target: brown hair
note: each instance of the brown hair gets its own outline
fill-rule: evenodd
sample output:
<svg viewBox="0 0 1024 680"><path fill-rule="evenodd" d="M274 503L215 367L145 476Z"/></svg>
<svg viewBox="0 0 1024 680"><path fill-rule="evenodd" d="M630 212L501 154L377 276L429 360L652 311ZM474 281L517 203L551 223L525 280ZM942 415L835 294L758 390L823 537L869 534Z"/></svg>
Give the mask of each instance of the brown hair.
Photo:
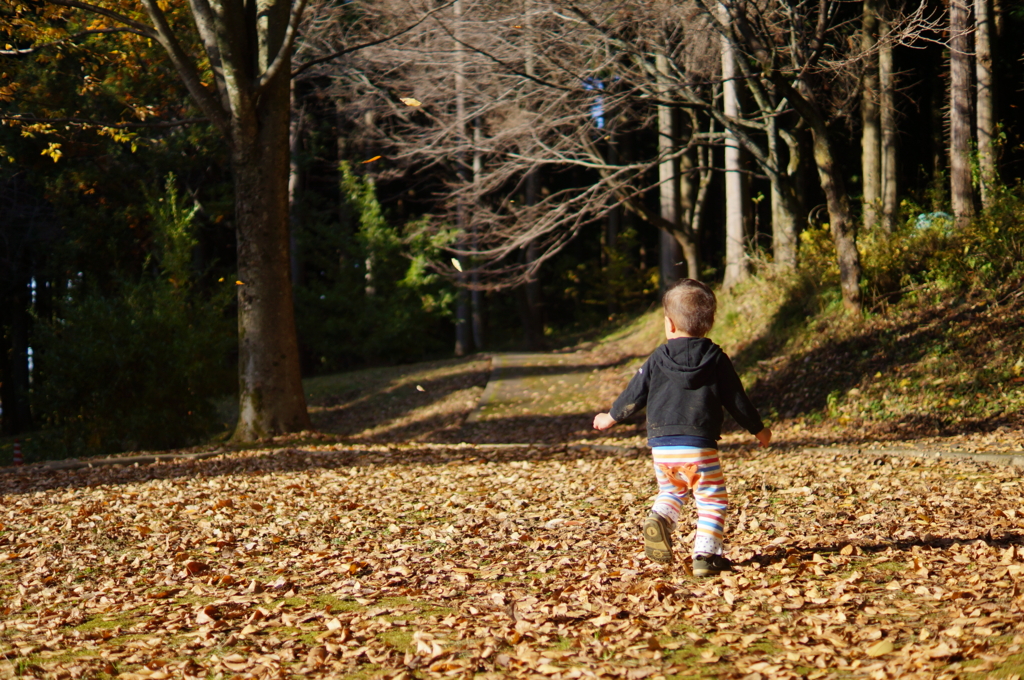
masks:
<svg viewBox="0 0 1024 680"><path fill-rule="evenodd" d="M666 315L674 324L677 329L693 337L705 337L713 326L717 305L715 294L707 285L692 279L682 279L671 286L663 295L662 304Z"/></svg>

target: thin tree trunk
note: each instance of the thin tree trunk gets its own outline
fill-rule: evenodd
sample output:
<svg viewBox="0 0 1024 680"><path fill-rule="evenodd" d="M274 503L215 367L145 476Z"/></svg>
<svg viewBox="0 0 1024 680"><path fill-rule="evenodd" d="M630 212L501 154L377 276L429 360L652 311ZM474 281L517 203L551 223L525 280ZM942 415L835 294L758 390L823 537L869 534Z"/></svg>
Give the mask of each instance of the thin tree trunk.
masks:
<svg viewBox="0 0 1024 680"><path fill-rule="evenodd" d="M682 251L679 243L674 234L662 228L659 232L659 254L660 288L663 293L670 286L682 278L680 271L682 260Z"/></svg>
<svg viewBox="0 0 1024 680"><path fill-rule="evenodd" d="M700 191L700 170L694 170L693 150L691 149L681 156L679 172L680 224L684 231L688 231L693 236L680 241L683 258L686 264L686 277L699 281L700 275L700 261L697 234L694 229L694 215L698 208L697 203ZM693 182L695 174L698 182Z"/></svg>
<svg viewBox="0 0 1024 680"><path fill-rule="evenodd" d="M818 173L820 186L825 195L830 221L830 226L840 274L840 285L844 306L851 314L860 314L862 310L862 297L860 289L861 265L855 237L856 224L853 220L841 167L837 164L825 119L818 107L792 86L784 75L775 73L772 81L782 90L801 117L806 121L811 129L813 145L813 156ZM809 86L803 89L810 91Z"/></svg>
<svg viewBox="0 0 1024 680"><path fill-rule="evenodd" d="M980 184L982 205L986 208L990 208L993 198L993 191L997 176L994 141L995 135L995 121L993 107L993 82L991 36L991 16L989 0L975 0L975 8L976 84L976 104L977 126L978 159L980 174Z"/></svg>
<svg viewBox="0 0 1024 680"><path fill-rule="evenodd" d="M821 185L826 197L833 239L836 249L840 275L840 283L844 304L850 312L859 314L861 310L861 294L859 286L861 267L854 234L855 226L852 220L848 195L845 188L841 168L836 165L824 125L819 130L814 128L814 155Z"/></svg>
<svg viewBox="0 0 1024 680"><path fill-rule="evenodd" d="M663 229L661 239L660 278L662 291L680 279L679 263L681 258L680 250L676 235L682 232L680 222L681 208L679 162L675 155L679 145L679 128L677 112L670 106L660 105L658 109L658 132L659 174L660 215L670 227L671 231ZM669 87L665 80L669 69L667 58L659 53L656 58L656 67L663 76L660 90L667 95Z"/></svg>
<svg viewBox="0 0 1024 680"><path fill-rule="evenodd" d="M543 309L542 291L539 272L531 268L526 277L522 301L525 341L528 349L532 351L537 351L544 348ZM535 0L524 0L524 50L525 72L528 77L532 78L536 76L536 33L534 27L534 8ZM540 185L540 169L534 168L525 177L525 202L528 207L534 207L538 201ZM525 250L525 259L528 267L540 257L540 245L534 240L528 243ZM533 93L533 81L529 81L526 85L528 92Z"/></svg>
<svg viewBox="0 0 1024 680"><path fill-rule="evenodd" d="M690 225L693 236L691 241L693 252L687 252L684 246L684 255L687 259L690 278L700 280L700 235L702 231L703 214L713 174L712 169L712 155L710 146L704 145L697 148L698 176L697 191L687 218ZM709 136L713 138L715 130L715 119L711 116L709 126ZM697 121L694 116L694 127L697 128Z"/></svg>
<svg viewBox="0 0 1024 680"><path fill-rule="evenodd" d="M294 85L291 89L291 120L289 134L289 178L288 183L290 267L293 292L301 283L301 276L297 234L299 230L299 213L298 202L302 179L300 162L302 125L303 111L297 110L294 94Z"/></svg>
<svg viewBox="0 0 1024 680"><path fill-rule="evenodd" d="M474 264L470 278L473 285L471 292L471 314L473 339L475 348L479 351L483 349L484 343L483 310L483 295L479 285L479 273ZM482 130L479 118L474 118L473 143L473 180L475 184L481 181L483 169L482 140ZM472 215L470 228L471 236L471 247L475 252L477 248L477 239L475 226L472 222ZM478 196L478 191L473 193Z"/></svg>
<svg viewBox="0 0 1024 680"><path fill-rule="evenodd" d="M463 146L467 139L467 126L465 96L466 80L465 72L466 48L461 38L462 28L462 0L454 0L453 6L454 20L453 25L454 35L456 113L456 131L458 151L456 161L458 175L462 181L466 182ZM458 292L456 298L456 331L455 356L463 356L470 351L470 329L468 292L465 285L465 274L460 274L457 279ZM457 225L460 235L458 246L463 246L467 229L467 208L464 199L459 197L457 207ZM465 270L467 264L464 257L459 256L460 270Z"/></svg>
<svg viewBox="0 0 1024 680"><path fill-rule="evenodd" d="M864 59L864 69L861 80L861 105L862 135L861 146L863 197L863 223L866 228L877 224L880 204L882 165L880 139L880 121L878 99L879 76L878 71L878 59L875 50L877 41L878 17L876 0L863 0L862 10L861 49L866 55Z"/></svg>
<svg viewBox="0 0 1024 680"><path fill-rule="evenodd" d="M891 232L895 227L898 216L897 150L898 132L895 105L895 76L892 45L890 37L890 25L887 17L883 16L880 20L880 32L879 75L882 164L882 184L881 188L882 208L881 224L885 230Z"/></svg>
<svg viewBox="0 0 1024 680"><path fill-rule="evenodd" d="M962 226L975 215L973 188L970 163L972 135L971 110L971 53L969 5L966 0L951 0L950 7L950 151L950 174L952 205L958 226Z"/></svg>
<svg viewBox="0 0 1024 680"><path fill-rule="evenodd" d="M723 287L727 290L745 278L748 273L745 250L745 231L744 178L742 172L740 144L734 133L726 129L724 160L726 215L725 219L726 253L726 264L723 283ZM721 39L721 65L724 100L723 106L725 115L730 118L738 119L740 115L739 94L739 85L736 79L737 72L735 51L730 41L724 35ZM723 15L728 21L728 14L723 11Z"/></svg>
<svg viewBox="0 0 1024 680"><path fill-rule="evenodd" d="M778 267L792 269L797 265L797 229L798 215L802 210L795 187L795 174L799 167L800 157L798 141L791 134L782 132L779 128L777 118L771 115L768 120L768 130L769 162L779 169L777 175L770 177L770 192L771 196L773 260ZM788 151L788 163L784 171L781 160L781 142L784 136Z"/></svg>
<svg viewBox="0 0 1024 680"><path fill-rule="evenodd" d="M527 348L532 351L537 351L544 348L542 289L538 272L530 271L526 276L523 298L524 316L524 328ZM539 190L539 183L538 170L534 169L526 177L526 205L531 206L537 205ZM527 263L535 262L539 256L539 247L536 241L530 241L526 248L525 257Z"/></svg>
<svg viewBox="0 0 1024 680"><path fill-rule="evenodd" d="M605 226L605 245L610 250L615 250L617 243L618 235L621 230L622 212L621 206L616 205L608 211ZM619 163L618 143L612 122L608 125L608 144L607 165L617 166Z"/></svg>

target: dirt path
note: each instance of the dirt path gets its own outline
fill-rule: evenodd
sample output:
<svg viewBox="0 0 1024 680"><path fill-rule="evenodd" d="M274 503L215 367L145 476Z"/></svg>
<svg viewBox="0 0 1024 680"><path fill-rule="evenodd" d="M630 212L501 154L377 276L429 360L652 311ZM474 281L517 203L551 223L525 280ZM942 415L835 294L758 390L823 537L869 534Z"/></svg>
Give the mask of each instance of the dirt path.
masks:
<svg viewBox="0 0 1024 680"><path fill-rule="evenodd" d="M597 383L599 366L595 364L592 356L586 353L508 353L492 355L492 371L478 406L467 418L467 424L491 421L517 415L558 415L577 414L590 403L586 396Z"/></svg>

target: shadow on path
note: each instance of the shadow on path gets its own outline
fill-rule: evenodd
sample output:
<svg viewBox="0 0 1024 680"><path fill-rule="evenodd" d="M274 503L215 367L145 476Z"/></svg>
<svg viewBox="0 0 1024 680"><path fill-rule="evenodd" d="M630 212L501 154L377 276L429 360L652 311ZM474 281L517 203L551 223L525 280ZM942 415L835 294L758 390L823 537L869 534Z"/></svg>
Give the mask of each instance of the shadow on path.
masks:
<svg viewBox="0 0 1024 680"><path fill-rule="evenodd" d="M336 449L318 450L299 448L282 448L243 452L199 460L179 460L142 465L93 467L76 470L51 470L38 466L29 466L0 474L0 496L27 494L58 489L71 489L144 483L150 481L169 481L184 486L193 480L227 476L260 476L273 474L386 465L409 465L442 466L463 463L490 463L501 464L523 461L566 461L602 459L612 456L632 458L638 455L637 450L576 444L544 445L529 444L459 445L404 444L400 445L357 444Z"/></svg>
<svg viewBox="0 0 1024 680"><path fill-rule="evenodd" d="M984 530L979 529L976 537L951 539L938 537L909 539L886 542L862 543L855 541L795 548L780 547L771 552L757 555L746 560L735 562L736 566L748 566L755 564L765 567L787 561L795 566L798 562L808 561L815 555L841 554L842 550L853 544L865 557L891 549L906 552L918 547L937 549L946 549L953 545L960 545L981 541L991 548L1004 549L1012 545L1024 545L1024 534L1014 531L1004 532L997 535L990 529Z"/></svg>

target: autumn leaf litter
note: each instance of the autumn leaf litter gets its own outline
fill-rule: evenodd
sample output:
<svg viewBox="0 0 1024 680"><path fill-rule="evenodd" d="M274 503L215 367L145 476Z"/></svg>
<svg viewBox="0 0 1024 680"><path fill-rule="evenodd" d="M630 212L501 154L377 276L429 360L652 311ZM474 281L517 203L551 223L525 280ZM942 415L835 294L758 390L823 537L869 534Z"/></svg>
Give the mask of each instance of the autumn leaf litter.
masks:
<svg viewBox="0 0 1024 680"><path fill-rule="evenodd" d="M654 488L645 450L606 453L582 446L496 447L434 444L345 446L325 444L146 466L0 476L0 675L30 677L391 677L620 677L632 679L701 674L716 677L956 677L1021 666L1024 637L1024 546L1020 545L1024 508L1019 470L959 462L772 453L729 445L722 454L731 486L729 556L739 565L735 573L701 581L688 576L680 562L666 568L644 560L638 530Z"/></svg>

